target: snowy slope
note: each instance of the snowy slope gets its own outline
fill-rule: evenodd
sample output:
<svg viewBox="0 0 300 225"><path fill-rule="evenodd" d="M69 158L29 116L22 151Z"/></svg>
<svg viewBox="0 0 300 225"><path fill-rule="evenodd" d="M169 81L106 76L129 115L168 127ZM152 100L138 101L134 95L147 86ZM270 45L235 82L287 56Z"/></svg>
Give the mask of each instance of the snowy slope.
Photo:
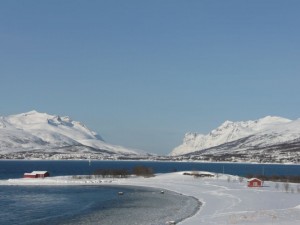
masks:
<svg viewBox="0 0 300 225"><path fill-rule="evenodd" d="M234 150L244 150L256 148L265 148L269 146L274 146L286 143L292 143L300 140L300 119L294 121L279 117L268 116L261 119L253 121L246 121L236 122L226 121L219 127L213 130L208 134L187 133L184 138L183 144L175 148L170 154L173 156L182 155L195 152L196 151L208 152L208 148L211 153L220 153L220 151L227 152L227 153Z"/></svg>
<svg viewBox="0 0 300 225"><path fill-rule="evenodd" d="M47 152L56 151L60 148L60 153L66 153L63 149L69 149L68 154L71 150L77 153L84 153L91 150L96 153L99 151L105 151L106 153L121 154L131 154L136 155L141 153L134 150L106 143L98 134L88 129L86 126L79 122L71 120L69 117L62 117L54 115L49 115L45 113L40 113L36 111L30 111L30 112L4 117L0 117L0 154L8 154L13 152L30 151L37 151Z"/></svg>

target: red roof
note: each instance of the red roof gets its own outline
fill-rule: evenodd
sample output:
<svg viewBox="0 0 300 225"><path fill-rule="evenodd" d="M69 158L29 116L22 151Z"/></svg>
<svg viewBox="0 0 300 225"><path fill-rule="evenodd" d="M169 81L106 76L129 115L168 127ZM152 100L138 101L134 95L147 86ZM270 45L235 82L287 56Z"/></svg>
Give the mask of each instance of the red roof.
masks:
<svg viewBox="0 0 300 225"><path fill-rule="evenodd" d="M48 171L33 171L30 173L24 173L24 177L27 178L32 178L45 177L49 176L49 175Z"/></svg>
<svg viewBox="0 0 300 225"><path fill-rule="evenodd" d="M248 179L247 182L256 181L254 180L258 181L262 182L263 181L257 178L250 178L252 179Z"/></svg>
<svg viewBox="0 0 300 225"><path fill-rule="evenodd" d="M263 183L263 181L257 178L252 178L247 181L248 185L248 187L261 187Z"/></svg>

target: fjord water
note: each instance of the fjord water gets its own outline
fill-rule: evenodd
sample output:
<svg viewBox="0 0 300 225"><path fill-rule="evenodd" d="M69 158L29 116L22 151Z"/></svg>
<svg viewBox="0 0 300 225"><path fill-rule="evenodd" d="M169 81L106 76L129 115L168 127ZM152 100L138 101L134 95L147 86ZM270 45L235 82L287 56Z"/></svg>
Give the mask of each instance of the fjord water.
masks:
<svg viewBox="0 0 300 225"><path fill-rule="evenodd" d="M93 161L90 163L86 160L44 160L34 161L36 160L0 160L0 179L19 178L23 176L24 172L30 172L36 170L46 170L50 172L51 176L74 175L86 175L91 174L98 169L126 169L131 171L134 166L143 165L147 167L151 167L154 171L154 173L164 173L178 171L182 171L199 170L220 173L224 173L234 175L245 176L250 174L255 175L259 174L270 175L284 175L288 176L293 175L300 175L300 164L291 164L287 165L283 164L261 164L239 163L214 163L192 162L169 162L147 161Z"/></svg>
<svg viewBox="0 0 300 225"><path fill-rule="evenodd" d="M0 186L0 224L37 225L49 224L64 225L94 224L109 225L124 225L141 224L145 225L156 224L165 224L166 221L171 220L179 221L194 214L199 209L199 203L196 199L167 191L162 195L158 189L130 187L118 187L112 186L108 187L98 186ZM124 195L117 195L120 191L124 192Z"/></svg>

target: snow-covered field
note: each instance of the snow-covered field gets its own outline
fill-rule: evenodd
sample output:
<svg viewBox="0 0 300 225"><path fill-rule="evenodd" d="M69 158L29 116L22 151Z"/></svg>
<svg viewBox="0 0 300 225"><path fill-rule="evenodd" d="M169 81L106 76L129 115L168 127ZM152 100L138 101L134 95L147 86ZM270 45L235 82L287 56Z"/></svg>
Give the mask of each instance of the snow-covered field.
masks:
<svg viewBox="0 0 300 225"><path fill-rule="evenodd" d="M223 175L216 177L194 178L193 176L183 175L183 172L175 172L177 173L159 174L152 178L133 177L122 179L74 179L71 177L51 177L43 179L18 179L4 180L0 181L0 185L109 185L125 185L144 186L170 190L199 199L202 203L201 209L193 216L181 222L182 225L215 224L247 224L272 225L270 224L296 225L300 225L300 184L289 184L288 188L284 183L265 182L264 187L256 188L248 188L246 179L242 180L235 176Z"/></svg>

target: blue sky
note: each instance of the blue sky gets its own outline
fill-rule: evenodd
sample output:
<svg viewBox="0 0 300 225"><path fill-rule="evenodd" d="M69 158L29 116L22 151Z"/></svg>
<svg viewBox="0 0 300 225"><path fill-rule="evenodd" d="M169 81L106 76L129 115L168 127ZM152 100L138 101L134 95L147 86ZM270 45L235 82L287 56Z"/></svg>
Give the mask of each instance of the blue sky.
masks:
<svg viewBox="0 0 300 225"><path fill-rule="evenodd" d="M85 123L88 127L102 135L107 142L140 149L160 154L167 154L176 146L180 144L186 131L206 133L220 125L225 119L234 121L256 119L269 115L274 115L294 119L299 118L300 104L300 43L299 17L300 1L294 0L226 0L200 0L180 1L175 0L97 1L74 0L62 1L20 1L8 0L0 2L0 115L8 115L34 110L54 114L71 116L75 120Z"/></svg>

